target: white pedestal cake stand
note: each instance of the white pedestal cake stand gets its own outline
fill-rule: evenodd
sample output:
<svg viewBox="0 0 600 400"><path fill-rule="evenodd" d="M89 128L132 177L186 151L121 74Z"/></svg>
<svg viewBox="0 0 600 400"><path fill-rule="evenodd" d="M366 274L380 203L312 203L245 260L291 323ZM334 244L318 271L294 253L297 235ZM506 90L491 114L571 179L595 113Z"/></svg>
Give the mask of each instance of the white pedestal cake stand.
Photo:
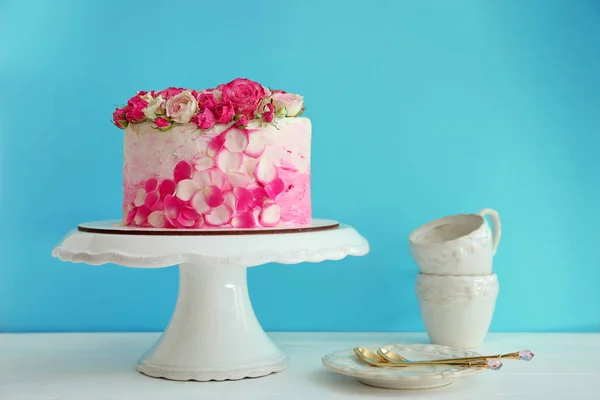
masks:
<svg viewBox="0 0 600 400"><path fill-rule="evenodd" d="M180 275L179 294L175 309L168 326L156 344L139 360L137 370L146 375L174 380L229 380L263 376L284 370L288 363L287 357L268 337L257 320L249 298L246 277L246 268L268 263L291 264L341 259L349 255L362 256L369 252L369 243L352 227L329 220L314 220L310 227L298 228L261 228L257 230L216 229L208 230L178 230L122 227L117 220L83 224L67 235L53 251L53 256L65 261L95 265L112 263L128 267L151 268L179 265Z"/></svg>

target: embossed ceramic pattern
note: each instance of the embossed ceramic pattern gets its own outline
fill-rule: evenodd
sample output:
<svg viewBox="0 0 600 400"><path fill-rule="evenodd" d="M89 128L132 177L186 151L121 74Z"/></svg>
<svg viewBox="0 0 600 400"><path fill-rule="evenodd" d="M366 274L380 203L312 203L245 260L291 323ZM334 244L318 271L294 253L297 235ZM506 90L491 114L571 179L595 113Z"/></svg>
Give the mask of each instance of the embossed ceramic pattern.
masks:
<svg viewBox="0 0 600 400"><path fill-rule="evenodd" d="M415 288L417 295L422 318L429 338L433 343L467 349L480 347L489 329L494 312L499 289L498 279L496 274L481 276L451 276L429 275L420 273L417 277Z"/></svg>
<svg viewBox="0 0 600 400"><path fill-rule="evenodd" d="M499 286L496 274L477 276L442 276L436 275L418 274L416 282L416 291L421 301L433 304L433 303L447 306L464 301L470 301L478 299L495 299L499 292Z"/></svg>
<svg viewBox="0 0 600 400"><path fill-rule="evenodd" d="M328 354L322 358L323 365L337 373L354 377L366 385L390 389L427 389L441 387L451 384L456 379L484 372L485 369L474 367L465 367L449 365L409 367L405 368L392 367L388 368L376 367L371 366L359 360L352 349L345 349ZM387 344L379 346L365 346L357 344L374 352L380 347L388 348L410 360L430 360L444 358L478 357L482 355L477 352L457 349L445 346L433 344Z"/></svg>
<svg viewBox="0 0 600 400"><path fill-rule="evenodd" d="M484 209L475 214L462 214L441 218L428 223L413 231L409 237L410 251L422 273L444 275L484 275L492 273L492 261L501 237L501 225L497 212L491 209ZM485 219L486 214L492 220L493 234Z"/></svg>

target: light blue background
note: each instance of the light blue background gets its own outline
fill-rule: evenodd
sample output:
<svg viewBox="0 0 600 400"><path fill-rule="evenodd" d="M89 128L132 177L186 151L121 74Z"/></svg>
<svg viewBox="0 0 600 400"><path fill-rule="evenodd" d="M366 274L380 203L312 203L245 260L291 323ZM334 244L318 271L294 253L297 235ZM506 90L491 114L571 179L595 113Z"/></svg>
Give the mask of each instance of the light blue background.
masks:
<svg viewBox="0 0 600 400"><path fill-rule="evenodd" d="M314 216L341 220L356 227L372 244L369 256L319 264L269 265L249 270L249 287L257 316L266 330L353 331L423 331L414 290L416 267L409 254L406 239L412 230L434 218L489 207L499 210L504 231L494 265L502 286L491 331L599 331L600 319L600 209L600 2L579 0L429 1L208 1L200 2L130 1L4 0L0 5L0 91L1 189L0 330L5 331L102 331L163 330L176 301L178 269L139 270L110 265L98 267L61 262L51 257L51 250L69 230L84 221L119 218L121 197L122 132L110 125L111 112L138 90L161 89L170 85L203 89L242 75L269 86L303 94L314 128L312 161Z"/></svg>

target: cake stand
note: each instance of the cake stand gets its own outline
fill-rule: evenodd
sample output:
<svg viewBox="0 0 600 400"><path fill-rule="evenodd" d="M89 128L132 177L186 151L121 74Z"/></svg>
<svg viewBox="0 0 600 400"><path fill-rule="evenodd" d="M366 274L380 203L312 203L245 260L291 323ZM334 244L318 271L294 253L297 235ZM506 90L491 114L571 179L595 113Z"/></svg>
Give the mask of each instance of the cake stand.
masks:
<svg viewBox="0 0 600 400"><path fill-rule="evenodd" d="M339 260L347 256L362 256L369 252L369 243L352 227L329 220L316 219L309 227L286 228L263 228L251 230L232 229L184 230L126 227L120 225L118 221L105 221L82 224L75 230L69 233L53 251L53 256L65 261L95 265L112 263L128 267L153 268L179 265L179 294L171 320L159 339L138 361L137 370L146 375L173 380L218 381L264 376L284 370L288 364L288 357L268 337L255 316L249 297L246 276L246 268L269 263L290 264Z"/></svg>

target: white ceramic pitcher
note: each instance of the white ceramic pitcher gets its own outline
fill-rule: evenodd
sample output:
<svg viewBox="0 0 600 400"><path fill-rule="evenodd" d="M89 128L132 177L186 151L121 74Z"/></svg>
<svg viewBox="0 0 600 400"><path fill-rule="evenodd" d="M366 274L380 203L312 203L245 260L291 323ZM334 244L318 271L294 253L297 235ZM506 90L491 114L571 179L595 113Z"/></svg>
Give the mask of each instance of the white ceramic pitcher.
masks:
<svg viewBox="0 0 600 400"><path fill-rule="evenodd" d="M413 231L409 237L410 251L422 273L440 275L486 275L492 273L492 259L496 252L501 236L501 223L497 212L492 209L484 209L474 214L462 214L441 218L428 223ZM488 225L485 216L489 216L492 222L493 234Z"/></svg>

